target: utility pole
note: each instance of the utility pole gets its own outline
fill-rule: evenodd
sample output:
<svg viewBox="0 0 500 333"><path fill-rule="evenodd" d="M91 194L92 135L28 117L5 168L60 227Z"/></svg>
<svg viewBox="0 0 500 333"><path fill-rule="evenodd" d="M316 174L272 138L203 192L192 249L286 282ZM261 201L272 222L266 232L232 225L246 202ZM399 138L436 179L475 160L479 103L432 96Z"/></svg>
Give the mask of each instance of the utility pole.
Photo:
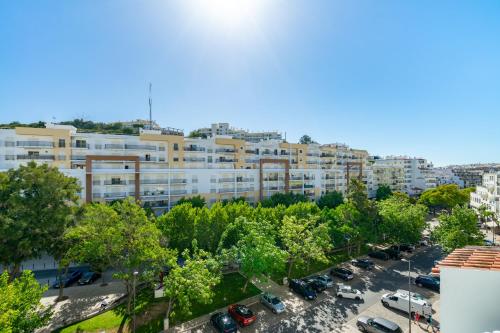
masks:
<svg viewBox="0 0 500 333"><path fill-rule="evenodd" d="M149 129L151 130L153 129L152 122L152 84L150 81L149 86Z"/></svg>

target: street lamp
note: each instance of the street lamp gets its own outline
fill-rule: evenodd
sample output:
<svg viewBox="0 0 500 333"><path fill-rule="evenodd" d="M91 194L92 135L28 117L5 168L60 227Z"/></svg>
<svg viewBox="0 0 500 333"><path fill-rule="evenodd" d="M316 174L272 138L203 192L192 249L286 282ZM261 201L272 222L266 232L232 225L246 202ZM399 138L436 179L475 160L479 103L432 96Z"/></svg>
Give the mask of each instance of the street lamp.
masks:
<svg viewBox="0 0 500 333"><path fill-rule="evenodd" d="M402 259L402 261L407 262L408 262L408 299L409 303L408 308L408 317L409 329L409 333L411 333L411 322L412 318L411 313L411 274L410 276L411 270L411 260L409 259Z"/></svg>
<svg viewBox="0 0 500 333"><path fill-rule="evenodd" d="M136 280L139 273L138 271L134 271L133 274L133 333L135 333L136 323L136 318L135 314L136 306Z"/></svg>

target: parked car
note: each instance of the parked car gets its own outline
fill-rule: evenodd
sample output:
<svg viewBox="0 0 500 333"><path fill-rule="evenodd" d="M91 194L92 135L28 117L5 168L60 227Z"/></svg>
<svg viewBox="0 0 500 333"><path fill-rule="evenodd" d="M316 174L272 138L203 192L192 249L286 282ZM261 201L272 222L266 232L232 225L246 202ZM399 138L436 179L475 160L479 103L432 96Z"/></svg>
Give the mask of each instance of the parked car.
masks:
<svg viewBox="0 0 500 333"><path fill-rule="evenodd" d="M390 248L386 248L388 249L381 250L386 253L387 253L390 259L398 260L402 258L400 251L396 250L398 249Z"/></svg>
<svg viewBox="0 0 500 333"><path fill-rule="evenodd" d="M86 285L91 284L97 280L99 277L100 279L101 274L95 272L89 271L84 273L83 274L79 280L78 279L78 284L81 285Z"/></svg>
<svg viewBox="0 0 500 333"><path fill-rule="evenodd" d="M59 278L58 277L51 287L55 288L60 288L61 285L65 288L76 282L82 275L82 271L78 270L70 272L66 275L64 275Z"/></svg>
<svg viewBox="0 0 500 333"><path fill-rule="evenodd" d="M351 286L343 285L338 285L337 288L336 292L336 296L340 298L345 298L357 300L363 300L363 294L357 289L352 288Z"/></svg>
<svg viewBox="0 0 500 333"><path fill-rule="evenodd" d="M233 304L228 307L228 312L231 317L241 326L247 326L251 324L256 320L256 316L247 306L239 304Z"/></svg>
<svg viewBox="0 0 500 333"><path fill-rule="evenodd" d="M327 289L327 287L326 283L323 282L312 278L304 278L303 281L308 285L315 291L318 293L320 293Z"/></svg>
<svg viewBox="0 0 500 333"><path fill-rule="evenodd" d="M440 291L440 280L437 278L433 276L427 275L419 275L415 280L415 284L420 287L424 287L435 291L438 292Z"/></svg>
<svg viewBox="0 0 500 333"><path fill-rule="evenodd" d="M391 246L391 249L393 249L397 251L402 251L406 252L411 253L415 250L415 246L414 246L410 244L398 244L400 245L395 245Z"/></svg>
<svg viewBox="0 0 500 333"><path fill-rule="evenodd" d="M236 323L228 313L217 312L211 316L210 320L217 332L224 333L233 333L237 332L237 327Z"/></svg>
<svg viewBox="0 0 500 333"><path fill-rule="evenodd" d="M373 261L369 259L365 259L359 258L360 259L355 259L351 260L351 264L354 266L365 269L369 270L373 269L374 265L374 263Z"/></svg>
<svg viewBox="0 0 500 333"><path fill-rule="evenodd" d="M331 275L338 277L346 281L351 280L354 278L354 275L352 271L348 269L339 267L334 267L336 268L332 268L332 269L330 272Z"/></svg>
<svg viewBox="0 0 500 333"><path fill-rule="evenodd" d="M384 306L396 309L407 313L411 310L411 314L418 313L422 316L426 317L432 314L432 308L430 304L424 299L419 297L418 298L412 293L411 299L409 299L407 290L405 293L398 291L399 292L385 294L381 297L381 301ZM409 301L412 308L410 310L409 308Z"/></svg>
<svg viewBox="0 0 500 333"><path fill-rule="evenodd" d="M368 255L369 257L378 259L386 261L390 258L388 254L382 251L372 251L368 253Z"/></svg>
<svg viewBox="0 0 500 333"><path fill-rule="evenodd" d="M273 313L277 314L281 313L285 311L285 305L281 300L281 299L274 295L269 293L265 293L261 295L261 303L270 309Z"/></svg>
<svg viewBox="0 0 500 333"><path fill-rule="evenodd" d="M372 333L402 333L402 329L395 323L386 319L378 317L372 318L364 316L360 316L362 317L358 317L357 324L358 329L363 332Z"/></svg>
<svg viewBox="0 0 500 333"><path fill-rule="evenodd" d="M289 288L303 297L308 300L312 300L316 298L317 296L316 292L308 285L303 281L297 279L293 279L289 281Z"/></svg>
<svg viewBox="0 0 500 333"><path fill-rule="evenodd" d="M494 244L491 240L484 239L484 245L487 246L495 246L495 242Z"/></svg>
<svg viewBox="0 0 500 333"><path fill-rule="evenodd" d="M314 279L320 281L325 284L327 288L332 288L334 285L333 279L328 275L326 274L322 274L324 275L318 275L312 276L309 278Z"/></svg>

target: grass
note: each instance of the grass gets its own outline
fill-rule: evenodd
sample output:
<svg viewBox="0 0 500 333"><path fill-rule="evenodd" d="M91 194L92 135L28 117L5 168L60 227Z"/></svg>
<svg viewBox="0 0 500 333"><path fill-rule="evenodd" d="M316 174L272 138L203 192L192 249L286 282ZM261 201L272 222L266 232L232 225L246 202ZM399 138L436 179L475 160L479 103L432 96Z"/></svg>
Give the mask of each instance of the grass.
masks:
<svg viewBox="0 0 500 333"><path fill-rule="evenodd" d="M171 325L173 325L187 321L252 296L258 295L261 291L250 282L245 293L241 292L246 280L243 276L238 273L231 273L222 276L221 283L214 288L214 297L211 304L193 304L190 315L180 315L171 321ZM118 307L91 318L56 331L60 333L92 332L99 332L104 329L114 332L117 331L121 324L126 325L130 320L124 315L125 304ZM138 295L136 301L136 308L138 313L138 317L147 312L156 314L148 322L143 325L137 327L136 332L141 333L157 333L163 329L163 321L166 308L166 303L164 299L154 299L153 292L149 289L144 289Z"/></svg>

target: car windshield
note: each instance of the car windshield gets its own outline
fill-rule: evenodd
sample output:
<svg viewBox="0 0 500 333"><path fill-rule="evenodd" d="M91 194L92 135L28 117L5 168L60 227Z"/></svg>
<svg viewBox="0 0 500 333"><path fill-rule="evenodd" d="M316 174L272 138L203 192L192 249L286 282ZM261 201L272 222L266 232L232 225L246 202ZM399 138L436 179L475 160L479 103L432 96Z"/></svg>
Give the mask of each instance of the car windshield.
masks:
<svg viewBox="0 0 500 333"><path fill-rule="evenodd" d="M91 272L86 272L85 274L84 272L83 278L88 278L92 277L93 273Z"/></svg>
<svg viewBox="0 0 500 333"><path fill-rule="evenodd" d="M223 319L222 317L222 324L224 328L230 328L234 327L234 323L227 315L224 315Z"/></svg>
<svg viewBox="0 0 500 333"><path fill-rule="evenodd" d="M253 315L250 309L246 307L242 306L238 306L236 309L236 312L243 316L247 317L251 317Z"/></svg>
<svg viewBox="0 0 500 333"><path fill-rule="evenodd" d="M276 297L271 299L271 303L275 305L280 304L281 302L279 298Z"/></svg>

